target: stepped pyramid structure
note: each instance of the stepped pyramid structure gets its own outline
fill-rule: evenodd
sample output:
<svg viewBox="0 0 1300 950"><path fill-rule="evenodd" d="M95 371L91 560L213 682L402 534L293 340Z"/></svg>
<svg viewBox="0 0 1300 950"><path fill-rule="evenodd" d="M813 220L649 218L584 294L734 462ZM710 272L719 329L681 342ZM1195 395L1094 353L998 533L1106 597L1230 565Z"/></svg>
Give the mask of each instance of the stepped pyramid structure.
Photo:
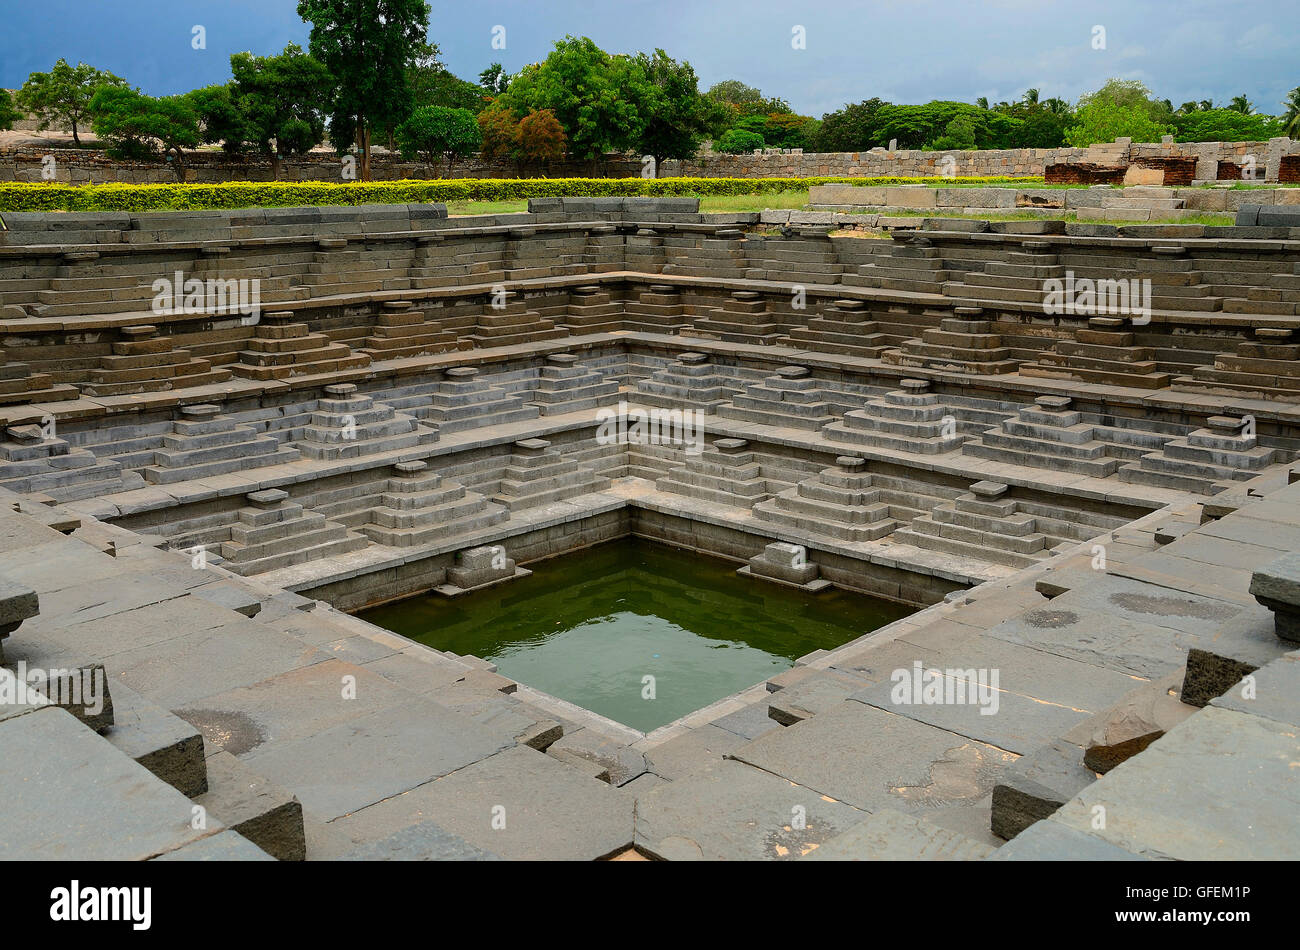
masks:
<svg viewBox="0 0 1300 950"><path fill-rule="evenodd" d="M586 234L580 230L565 232L540 232L534 228L511 228L504 247L502 260L509 280L520 280L556 276L566 276L586 273L585 259L587 247Z"/></svg>
<svg viewBox="0 0 1300 950"><path fill-rule="evenodd" d="M672 233L663 239L664 263L661 273L674 275L700 277L743 277L747 265L745 253L745 233L738 229L727 228L715 231L711 236L704 235Z"/></svg>
<svg viewBox="0 0 1300 950"><path fill-rule="evenodd" d="M606 273L625 269L622 262L625 237L614 225L595 225L587 228L585 244L582 257L583 273Z"/></svg>
<svg viewBox="0 0 1300 950"><path fill-rule="evenodd" d="M425 461L400 462L393 466L394 477L390 478L377 506L371 512L369 522L359 526L358 530L375 542L394 547L409 547L431 543L447 537L480 529L506 520L510 514L505 507L488 501L484 496L428 470Z"/></svg>
<svg viewBox="0 0 1300 950"><path fill-rule="evenodd" d="M929 380L902 379L900 389L868 401L863 409L846 411L842 421L830 423L822 431L828 439L857 445L890 449L919 454L932 455L956 451L969 436L959 432L956 416L949 407L940 402L938 395L931 393Z"/></svg>
<svg viewBox="0 0 1300 950"><path fill-rule="evenodd" d="M163 391L225 382L233 376L230 369L212 367L208 360L192 357L188 350L174 348L172 341L165 337L159 337L155 325L126 326L120 330L121 340L112 344L112 354L102 357L99 368L92 370L88 379L81 387L85 395L104 396Z"/></svg>
<svg viewBox="0 0 1300 950"><path fill-rule="evenodd" d="M890 505L882 499L881 489L873 487L873 475L867 471L865 459L849 456L836 457L836 467L823 469L817 476L800 481L797 485L753 506L753 516L784 527L852 542L877 540L893 532L899 525L890 515Z"/></svg>
<svg viewBox="0 0 1300 950"><path fill-rule="evenodd" d="M67 441L57 438L46 438L40 426L34 425L9 426L0 445L0 488L22 493L44 493L60 501L70 501L124 490L123 469L120 463L110 460L101 461L89 450L71 447ZM138 476L130 476L131 480L138 484Z"/></svg>
<svg viewBox="0 0 1300 950"><path fill-rule="evenodd" d="M1163 388L1170 383L1170 374L1158 371L1153 348L1135 345L1135 335L1124 317L1093 317L1088 320L1088 326L1074 331L1074 340L1059 340L1047 351L1041 352L1036 360L1020 365L1020 375L1029 377L1065 379L1149 389Z"/></svg>
<svg viewBox="0 0 1300 950"><path fill-rule="evenodd" d="M821 395L820 384L805 366L785 366L777 369L775 374L755 383L746 384L743 391L733 396L732 401L717 407L716 413L722 417L781 427L790 427L816 431L837 419Z"/></svg>
<svg viewBox="0 0 1300 950"><path fill-rule="evenodd" d="M443 379L429 384L423 384L398 390L399 398L389 399L390 405L437 428L438 433L448 433L476 428L485 425L500 425L536 419L540 415L537 406L527 404L525 396L509 392L480 377L476 367L452 367L443 371Z"/></svg>
<svg viewBox="0 0 1300 950"><path fill-rule="evenodd" d="M687 456L684 465L673 469L665 476L656 481L656 488L660 491L675 493L714 503L737 507L748 508L770 497L760 464L744 439L725 438L716 440L698 456Z"/></svg>
<svg viewBox="0 0 1300 950"><path fill-rule="evenodd" d="M180 408L181 419L172 423L172 433L162 436L162 446L153 451L154 464L143 467L140 472L146 481L155 484L166 484L257 468L296 460L301 456L297 449L282 446L274 437L262 434L252 427L240 424L222 413L217 405L193 405Z"/></svg>
<svg viewBox="0 0 1300 950"><path fill-rule="evenodd" d="M689 327L692 319L686 312L679 293L674 286L656 283L638 294L635 300L628 301L625 306L624 324L627 329L666 334L676 334Z"/></svg>
<svg viewBox="0 0 1300 950"><path fill-rule="evenodd" d="M537 387L528 398L531 403L537 405L542 415L553 415L595 408L617 400L620 388L617 380L607 379L597 371L581 366L576 354L550 354L541 370Z"/></svg>
<svg viewBox="0 0 1300 950"><path fill-rule="evenodd" d="M1016 417L1005 419L997 429L989 429L972 441L965 442L962 447L963 454L1016 464L1067 471L1103 478L1118 470L1122 460L1110 456L1111 446L1097 439L1095 426L1083 422L1081 413L1070 409L1071 398L1062 396L1042 396L1035 399L1035 406L1022 408Z"/></svg>
<svg viewBox="0 0 1300 950"><path fill-rule="evenodd" d="M744 276L749 279L773 280L803 284L829 284L838 283L844 268L829 237L832 227L813 225L799 228L794 237L749 237L744 246L748 267Z"/></svg>
<svg viewBox="0 0 1300 950"><path fill-rule="evenodd" d="M7 360L4 351L0 349L0 405L62 401L77 398L79 394L77 388L64 384L56 384L49 373L33 373L27 363Z"/></svg>
<svg viewBox="0 0 1300 950"><path fill-rule="evenodd" d="M1257 435L1245 419L1227 416L1211 416L1204 428L1194 430L1185 437L1167 441L1161 451L1143 455L1140 461L1124 465L1119 471L1120 478L1127 482L1161 485L1209 495L1217 493L1223 488L1215 482L1248 480L1274 462L1277 450L1259 445Z"/></svg>
<svg viewBox="0 0 1300 950"><path fill-rule="evenodd" d="M612 332L623 328L624 305L619 301L613 300L609 292L598 285L583 285L572 289L567 306L567 315L562 319L571 334Z"/></svg>
<svg viewBox="0 0 1300 950"><path fill-rule="evenodd" d="M1190 376L1181 376L1174 379L1171 388L1181 391L1203 391L1220 393L1249 392L1260 397L1300 403L1300 340L1292 329L1256 327L1250 340L1239 343L1233 353L1216 355L1213 366L1194 367Z"/></svg>
<svg viewBox="0 0 1300 950"><path fill-rule="evenodd" d="M890 346L865 302L845 299L836 301L820 313L810 318L807 325L794 327L782 341L785 345L808 348L812 350L875 359Z"/></svg>
<svg viewBox="0 0 1300 950"><path fill-rule="evenodd" d="M856 274L845 274L840 281L846 285L891 290L928 293L939 293L943 285L952 276L938 248L934 247L929 239L922 236L894 231L894 244L881 247L877 252L877 260L858 266Z"/></svg>
<svg viewBox="0 0 1300 950"><path fill-rule="evenodd" d="M1035 517L1019 511L1017 501L1005 498L1008 488L1005 484L982 481L971 486L971 490L920 515L895 533L894 540L924 548L1020 567L1027 566L1050 556L1050 548L1061 542L1039 531Z"/></svg>
<svg viewBox="0 0 1300 950"><path fill-rule="evenodd" d="M243 576L249 576L323 558L345 554L366 547L366 538L348 531L344 526L327 520L324 515L304 510L302 506L288 501L288 493L278 489L268 489L247 494L250 505L237 511L238 522L230 527L231 540L219 545L223 568Z"/></svg>
<svg viewBox="0 0 1300 950"><path fill-rule="evenodd" d="M760 293L749 291L737 291L725 300L722 307L710 310L707 316L695 318L691 326L682 331L682 335L738 343L769 345L778 343L781 338L778 328L776 315L767 309L766 301Z"/></svg>
<svg viewBox="0 0 1300 950"><path fill-rule="evenodd" d="M438 432L420 425L417 420L385 404L375 403L371 397L358 394L355 384L335 384L325 387L326 397L319 400L298 446L303 454L309 458L323 460L361 457L383 452L412 448L438 441Z"/></svg>
<svg viewBox="0 0 1300 950"><path fill-rule="evenodd" d="M995 375L1016 372L1017 364L994 330L993 322L980 318L983 312L980 308L956 307L952 317L942 318L938 329L925 329L920 339L905 340L900 349L888 349L881 355L884 362L896 365L970 374Z"/></svg>
<svg viewBox="0 0 1300 950"><path fill-rule="evenodd" d="M953 296L993 300L1014 300L1033 303L1044 300L1044 282L1051 279L1065 280L1068 271L1050 242L1032 240L1021 243L1019 250L1007 251L999 259L983 262L981 270L964 273L961 281L950 281L944 284L944 292Z"/></svg>
<svg viewBox="0 0 1300 950"><path fill-rule="evenodd" d="M369 354L372 359L393 359L470 348L470 342L459 343L455 332L442 329L441 323L427 320L424 311L416 310L409 301L386 301L377 315L373 333L365 339L365 345L359 352Z"/></svg>
<svg viewBox="0 0 1300 950"><path fill-rule="evenodd" d="M499 235L477 235L472 238L449 239L440 234L423 234L418 237L408 272L412 288L420 289L456 285L486 283L503 280L506 276L503 262L504 238Z"/></svg>
<svg viewBox="0 0 1300 950"><path fill-rule="evenodd" d="M666 261L666 250L664 244L664 237L657 229L643 226L625 238L624 257L627 269L646 274L661 273Z"/></svg>
<svg viewBox="0 0 1300 950"><path fill-rule="evenodd" d="M545 505L580 495L602 491L609 487L609 480L598 476L579 462L564 459L547 440L532 438L515 443L497 494L492 500L512 511Z"/></svg>
<svg viewBox="0 0 1300 950"><path fill-rule="evenodd" d="M733 389L728 377L717 372L718 368L705 353L688 352L679 354L676 361L637 381L633 398L636 402L654 407L670 408L693 408L705 413L712 413L731 396Z"/></svg>
<svg viewBox="0 0 1300 950"><path fill-rule="evenodd" d="M569 335L566 329L556 327L554 322L544 318L536 311L528 309L522 296L515 292L496 295L502 306L488 305L480 316L473 331L467 337L477 347L497 347L560 338Z"/></svg>
<svg viewBox="0 0 1300 950"><path fill-rule="evenodd" d="M325 335L311 332L306 323L296 322L296 314L290 310L262 314L252 337L246 341L246 348L238 353L238 362L231 367L236 375L258 380L286 379L290 376L324 374L366 367L372 358L366 353L355 353L345 344L331 342Z"/></svg>

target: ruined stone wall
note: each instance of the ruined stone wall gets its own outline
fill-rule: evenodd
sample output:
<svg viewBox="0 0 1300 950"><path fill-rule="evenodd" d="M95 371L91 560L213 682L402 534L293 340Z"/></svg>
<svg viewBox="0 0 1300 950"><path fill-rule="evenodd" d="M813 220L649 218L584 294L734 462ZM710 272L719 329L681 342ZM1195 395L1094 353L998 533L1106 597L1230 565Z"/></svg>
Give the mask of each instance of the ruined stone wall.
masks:
<svg viewBox="0 0 1300 950"><path fill-rule="evenodd" d="M1195 180L1216 180L1218 163L1244 165L1254 162L1263 181L1277 181L1282 158L1300 150L1300 144L1281 137L1267 142L1209 143L1132 143L1127 140L1084 148L1028 149L935 152L915 150L814 153L767 151L762 154L726 155L706 153L691 161L665 161L659 171L661 177L828 177L1009 176L1043 175L1049 165L1082 163L1110 167L1180 158L1196 160ZM171 162L128 162L109 159L102 150L23 147L0 149L0 181L41 181L44 158L55 157L55 181L78 184L113 182L142 183L172 183L180 180ZM571 162L540 169L469 159L458 161L448 173L446 164L412 163L378 152L371 160L375 180L468 178L563 177L638 177L643 167L635 156L609 155L601 163ZM186 182L267 181L273 178L269 160L245 154L233 159L217 151L191 152L183 174ZM322 152L282 162L282 181L343 181L344 162L332 153Z"/></svg>

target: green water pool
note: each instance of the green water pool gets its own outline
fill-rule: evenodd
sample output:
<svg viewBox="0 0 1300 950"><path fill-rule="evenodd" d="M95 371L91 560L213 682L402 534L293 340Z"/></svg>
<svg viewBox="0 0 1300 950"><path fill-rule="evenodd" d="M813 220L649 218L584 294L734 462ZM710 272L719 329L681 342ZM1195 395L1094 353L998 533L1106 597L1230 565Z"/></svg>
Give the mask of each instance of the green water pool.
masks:
<svg viewBox="0 0 1300 950"><path fill-rule="evenodd" d="M814 594L735 575L736 564L637 539L625 539L536 564L532 576L451 600L428 594L365 610L358 615L376 625L441 650L478 656L495 663L503 675L632 727L645 733L793 666L793 660L816 649L832 649L913 612L908 606L836 589Z"/></svg>

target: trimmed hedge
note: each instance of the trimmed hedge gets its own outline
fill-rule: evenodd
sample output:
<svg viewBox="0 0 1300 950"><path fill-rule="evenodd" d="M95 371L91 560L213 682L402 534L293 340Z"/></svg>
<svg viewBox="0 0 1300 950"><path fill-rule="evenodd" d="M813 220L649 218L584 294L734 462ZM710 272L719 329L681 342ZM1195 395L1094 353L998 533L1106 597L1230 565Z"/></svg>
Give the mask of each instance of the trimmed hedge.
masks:
<svg viewBox="0 0 1300 950"><path fill-rule="evenodd" d="M723 178L464 179L334 183L320 182L236 182L220 184L105 184L76 186L53 183L0 183L0 212L52 211L131 212L368 204L373 203L424 203L475 200L494 201L553 197L648 196L724 196L758 194L804 189L812 185L835 183L866 185L929 184L933 185L1043 183L1041 176L973 178L907 177Z"/></svg>

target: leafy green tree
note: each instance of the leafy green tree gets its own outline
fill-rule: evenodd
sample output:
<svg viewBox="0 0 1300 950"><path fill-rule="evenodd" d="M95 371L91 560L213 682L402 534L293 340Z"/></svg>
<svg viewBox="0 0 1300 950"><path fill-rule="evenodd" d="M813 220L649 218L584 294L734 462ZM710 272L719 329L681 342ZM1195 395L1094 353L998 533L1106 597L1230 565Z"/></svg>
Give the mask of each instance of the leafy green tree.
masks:
<svg viewBox="0 0 1300 950"><path fill-rule="evenodd" d="M714 144L715 151L727 154L742 154L763 148L765 144L763 137L753 132L740 129L732 129L722 135Z"/></svg>
<svg viewBox="0 0 1300 950"><path fill-rule="evenodd" d="M1285 111L1281 119L1284 125L1285 130L1284 134L1294 138L1300 136L1300 87L1296 87L1288 93L1287 99L1283 103Z"/></svg>
<svg viewBox="0 0 1300 950"><path fill-rule="evenodd" d="M1254 106L1249 100L1245 94L1233 96L1227 108L1232 111L1247 115L1254 113Z"/></svg>
<svg viewBox="0 0 1300 950"><path fill-rule="evenodd" d="M479 84L492 98L504 92L508 88L511 77L500 63L492 63L479 74Z"/></svg>
<svg viewBox="0 0 1300 950"><path fill-rule="evenodd" d="M676 62L661 49L656 49L653 55L638 53L634 63L650 88L641 115L643 123L637 146L639 153L653 156L657 170L666 159L688 159L695 155L711 124L713 112L711 105L699 92L696 74L688 62Z"/></svg>
<svg viewBox="0 0 1300 950"><path fill-rule="evenodd" d="M414 108L433 106L467 110L476 115L483 110L491 99L491 95L480 85L461 79L438 63L431 65L423 65L413 68L411 75L412 100Z"/></svg>
<svg viewBox="0 0 1300 950"><path fill-rule="evenodd" d="M945 128L944 135L934 141L930 147L936 150L966 150L975 148L976 131L973 119L967 115L959 115L949 122Z"/></svg>
<svg viewBox="0 0 1300 950"><path fill-rule="evenodd" d="M236 98L235 83L229 82L224 84L215 84L190 91L184 95L197 116L201 142L208 144L221 144L225 152L233 154L240 151L249 137Z"/></svg>
<svg viewBox="0 0 1300 950"><path fill-rule="evenodd" d="M1081 98L1074 122L1065 134L1067 143L1076 147L1084 147L1101 142L1111 142L1120 137L1128 137L1141 142L1157 141L1170 130L1172 112L1166 104L1153 99L1148 89L1140 81L1112 79L1099 90Z"/></svg>
<svg viewBox="0 0 1300 950"><path fill-rule="evenodd" d="M1285 124L1283 120L1262 114L1244 114L1238 110L1226 109L1200 110L1187 114L1175 116L1173 122L1176 140L1180 142L1218 142L1262 141L1284 134Z"/></svg>
<svg viewBox="0 0 1300 950"><path fill-rule="evenodd" d="M713 85L706 94L709 98L729 106L736 117L788 113L792 111L788 102L782 99L764 97L760 91L737 80L726 80Z"/></svg>
<svg viewBox="0 0 1300 950"><path fill-rule="evenodd" d="M473 113L467 109L436 106L423 106L416 109L396 130L397 140L403 155L411 159L418 158L431 163L443 156L447 157L449 178L456 158L467 156L479 150L483 136Z"/></svg>
<svg viewBox="0 0 1300 950"><path fill-rule="evenodd" d="M155 158L160 151L171 162L179 179L184 180L185 150L200 144L199 118L185 96L151 97L129 87L102 86L92 99L90 108L93 132L108 145L108 153L111 157L129 159Z"/></svg>
<svg viewBox="0 0 1300 950"><path fill-rule="evenodd" d="M84 127L92 116L91 102L98 89L105 86L126 87L126 81L115 75L80 62L73 68L61 57L49 73L33 72L17 93L17 104L25 112L39 119L38 129L44 130L55 124L68 126L72 132L74 144L80 145L79 128Z"/></svg>
<svg viewBox="0 0 1300 950"><path fill-rule="evenodd" d="M13 124L23 118L23 113L14 106L12 99L8 90L0 88L0 130L11 129Z"/></svg>
<svg viewBox="0 0 1300 950"><path fill-rule="evenodd" d="M533 111L550 110L565 130L571 157L595 163L605 152L626 150L638 143L645 125L645 115L653 100L654 92L648 79L636 61L626 56L611 56L586 37L565 36L542 63L528 67L513 78L508 89L495 101L511 108L518 119Z"/></svg>
<svg viewBox="0 0 1300 950"><path fill-rule="evenodd" d="M307 152L324 140L325 124L320 105L329 101L335 83L326 66L291 43L277 56L261 57L245 52L232 55L233 97L246 140L271 160L274 178L279 179L282 158Z"/></svg>
<svg viewBox="0 0 1300 950"><path fill-rule="evenodd" d="M330 129L336 148L344 145L338 135L348 135L347 142L356 141L361 151L361 179L369 181L372 131L396 126L410 113L412 97L407 75L420 56L430 51L427 36L430 9L426 0L298 0L297 13L311 25L309 44L311 55L324 64L337 82Z"/></svg>
<svg viewBox="0 0 1300 950"><path fill-rule="evenodd" d="M847 105L835 112L823 115L821 123L813 142L814 150L820 152L845 152L865 150L888 143L880 141L880 130L883 126L882 108L891 105L877 97L863 102Z"/></svg>

